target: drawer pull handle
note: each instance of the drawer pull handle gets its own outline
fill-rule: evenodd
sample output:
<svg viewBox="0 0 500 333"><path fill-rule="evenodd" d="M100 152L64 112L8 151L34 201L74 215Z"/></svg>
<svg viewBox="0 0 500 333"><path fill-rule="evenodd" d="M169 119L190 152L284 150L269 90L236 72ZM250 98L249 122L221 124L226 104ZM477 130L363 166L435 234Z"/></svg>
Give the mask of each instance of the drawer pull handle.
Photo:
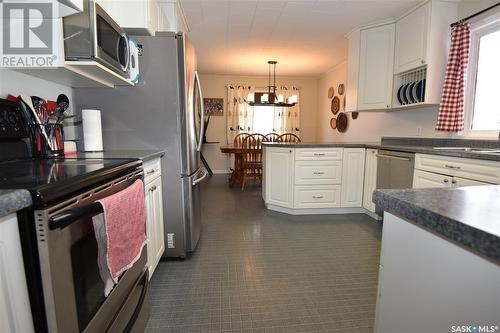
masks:
<svg viewBox="0 0 500 333"><path fill-rule="evenodd" d="M450 165L445 165L446 168L460 170L461 168L462 167Z"/></svg>
<svg viewBox="0 0 500 333"><path fill-rule="evenodd" d="M325 156L325 154L323 153L314 153L314 156Z"/></svg>
<svg viewBox="0 0 500 333"><path fill-rule="evenodd" d="M313 172L314 175L322 175L325 173L323 172Z"/></svg>
<svg viewBox="0 0 500 333"><path fill-rule="evenodd" d="M152 174L156 171L153 169L152 169L148 171L147 170L146 175L148 175Z"/></svg>
<svg viewBox="0 0 500 333"><path fill-rule="evenodd" d="M316 195L311 198L315 199L320 199L325 198L321 195Z"/></svg>
<svg viewBox="0 0 500 333"><path fill-rule="evenodd" d="M152 192L156 190L157 189L156 185L152 185L154 186L151 186L149 190Z"/></svg>

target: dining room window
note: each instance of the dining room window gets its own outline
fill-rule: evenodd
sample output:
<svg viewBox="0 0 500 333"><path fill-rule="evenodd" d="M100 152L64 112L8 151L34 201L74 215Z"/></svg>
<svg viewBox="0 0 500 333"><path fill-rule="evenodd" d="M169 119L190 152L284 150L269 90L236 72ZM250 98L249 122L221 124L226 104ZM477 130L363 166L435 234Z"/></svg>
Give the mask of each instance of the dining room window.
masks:
<svg viewBox="0 0 500 333"><path fill-rule="evenodd" d="M497 14L483 21L471 25L471 45L469 63L469 67L467 79L465 108L465 135L479 137L489 137L498 135L500 128L500 105L498 102L498 79L500 75L500 13Z"/></svg>
<svg viewBox="0 0 500 333"><path fill-rule="evenodd" d="M254 106L253 113L253 120L252 133L259 133L265 135L269 133L275 132L274 126L274 122L275 108L267 106Z"/></svg>

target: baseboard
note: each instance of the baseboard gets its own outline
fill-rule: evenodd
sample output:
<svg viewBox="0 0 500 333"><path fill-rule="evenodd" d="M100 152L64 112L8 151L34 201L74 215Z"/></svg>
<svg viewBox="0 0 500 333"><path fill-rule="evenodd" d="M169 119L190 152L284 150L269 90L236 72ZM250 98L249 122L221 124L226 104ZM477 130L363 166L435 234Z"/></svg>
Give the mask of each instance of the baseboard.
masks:
<svg viewBox="0 0 500 333"><path fill-rule="evenodd" d="M213 174L231 174L231 171L225 170L212 170Z"/></svg>
<svg viewBox="0 0 500 333"><path fill-rule="evenodd" d="M266 204L266 208L270 210L292 215L325 215L348 214L365 214L372 218L376 220L382 220L382 218L376 214L361 207L345 208L323 208L301 209L288 208L270 204Z"/></svg>

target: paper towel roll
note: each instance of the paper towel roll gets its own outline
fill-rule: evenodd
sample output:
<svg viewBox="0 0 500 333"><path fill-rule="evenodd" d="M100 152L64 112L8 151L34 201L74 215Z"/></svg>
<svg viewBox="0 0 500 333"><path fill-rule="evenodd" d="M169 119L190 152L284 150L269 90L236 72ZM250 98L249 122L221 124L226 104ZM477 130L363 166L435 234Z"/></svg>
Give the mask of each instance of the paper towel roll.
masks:
<svg viewBox="0 0 500 333"><path fill-rule="evenodd" d="M82 122L83 130L84 150L87 151L102 151L103 149L102 137L101 114L100 110L86 109L82 109Z"/></svg>

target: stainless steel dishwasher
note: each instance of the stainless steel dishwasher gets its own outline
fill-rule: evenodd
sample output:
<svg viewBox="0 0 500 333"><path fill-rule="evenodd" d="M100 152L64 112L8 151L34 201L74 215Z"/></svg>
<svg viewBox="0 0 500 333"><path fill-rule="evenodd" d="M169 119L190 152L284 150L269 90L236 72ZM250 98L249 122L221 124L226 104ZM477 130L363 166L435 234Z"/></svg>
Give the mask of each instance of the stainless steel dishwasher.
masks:
<svg viewBox="0 0 500 333"><path fill-rule="evenodd" d="M393 189L412 188L415 158L415 153L402 152L386 150L379 150L377 157L377 189ZM381 216L383 216L383 210L376 206L376 213Z"/></svg>

